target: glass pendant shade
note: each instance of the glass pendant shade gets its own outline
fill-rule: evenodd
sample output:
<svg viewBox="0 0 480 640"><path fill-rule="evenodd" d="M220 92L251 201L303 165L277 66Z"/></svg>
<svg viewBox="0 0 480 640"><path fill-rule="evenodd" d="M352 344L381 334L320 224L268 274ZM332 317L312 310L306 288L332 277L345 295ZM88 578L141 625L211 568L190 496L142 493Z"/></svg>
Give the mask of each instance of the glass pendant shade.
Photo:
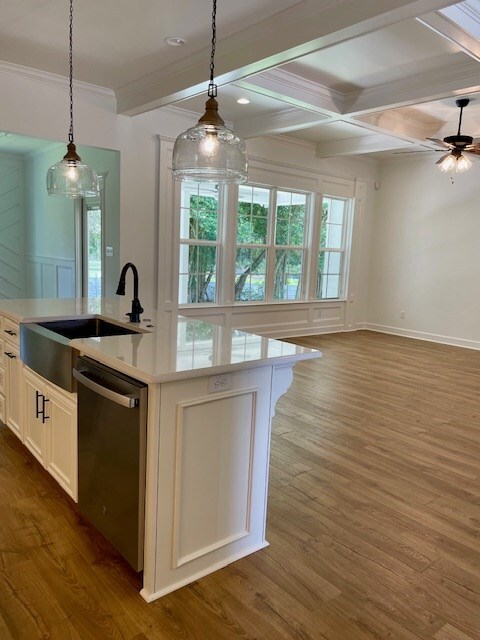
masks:
<svg viewBox="0 0 480 640"><path fill-rule="evenodd" d="M61 161L50 167L47 172L46 183L48 195L72 198L95 196L99 194L99 182L95 171L82 162L76 151L73 132L73 0L70 0L69 35L69 90L70 124L68 139L67 152Z"/></svg>
<svg viewBox="0 0 480 640"><path fill-rule="evenodd" d="M214 98L210 97L206 104L206 111L197 124L178 136L175 143L173 153L172 174L174 179L202 182L231 183L238 184L247 181L247 157L245 141L227 128L218 113L218 104Z"/></svg>
<svg viewBox="0 0 480 640"><path fill-rule="evenodd" d="M76 153L74 143L68 144L68 152L61 161L50 167L47 173L47 191L48 195L74 198L92 196L96 196L99 191L98 178L95 171L82 162L80 157Z"/></svg>
<svg viewBox="0 0 480 640"><path fill-rule="evenodd" d="M461 154L457 154L451 153L439 164L439 169L443 172L448 173L446 172L460 173L464 172L471 168L472 164L469 158Z"/></svg>

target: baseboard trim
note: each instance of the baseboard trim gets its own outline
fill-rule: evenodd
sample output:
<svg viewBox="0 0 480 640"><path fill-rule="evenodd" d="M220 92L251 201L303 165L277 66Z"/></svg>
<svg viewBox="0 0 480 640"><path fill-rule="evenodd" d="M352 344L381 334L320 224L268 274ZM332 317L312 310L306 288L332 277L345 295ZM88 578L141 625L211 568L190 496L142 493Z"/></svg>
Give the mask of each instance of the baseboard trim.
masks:
<svg viewBox="0 0 480 640"><path fill-rule="evenodd" d="M365 326L361 328L371 331L378 332L421 340L477 350L480 350L480 341L466 339L449 336L406 329L385 325L369 323L361 323Z"/></svg>

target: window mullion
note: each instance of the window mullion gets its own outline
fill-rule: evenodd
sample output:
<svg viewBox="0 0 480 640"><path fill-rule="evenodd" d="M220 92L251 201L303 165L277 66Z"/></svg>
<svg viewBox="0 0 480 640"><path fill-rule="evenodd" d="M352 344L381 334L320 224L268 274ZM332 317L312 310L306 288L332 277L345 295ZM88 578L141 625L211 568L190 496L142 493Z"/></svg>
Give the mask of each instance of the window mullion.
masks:
<svg viewBox="0 0 480 640"><path fill-rule="evenodd" d="M269 221L268 225L267 252L266 278L265 297L266 301L273 301L274 293L275 260L276 259L275 242L275 228L276 214L277 192L277 188L272 188L270 191L269 206Z"/></svg>

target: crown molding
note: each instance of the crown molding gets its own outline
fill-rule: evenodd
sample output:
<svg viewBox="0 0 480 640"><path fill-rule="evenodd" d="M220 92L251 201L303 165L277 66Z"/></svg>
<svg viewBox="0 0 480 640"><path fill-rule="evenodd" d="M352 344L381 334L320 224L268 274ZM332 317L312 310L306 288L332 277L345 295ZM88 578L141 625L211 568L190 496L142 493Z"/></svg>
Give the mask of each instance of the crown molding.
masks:
<svg viewBox="0 0 480 640"><path fill-rule="evenodd" d="M11 75L22 78L53 86L69 87L69 79L68 77L8 62L0 61L0 73ZM111 89L88 83L82 81L74 80L73 84L75 91L82 94L89 95L111 101L115 101L115 92Z"/></svg>

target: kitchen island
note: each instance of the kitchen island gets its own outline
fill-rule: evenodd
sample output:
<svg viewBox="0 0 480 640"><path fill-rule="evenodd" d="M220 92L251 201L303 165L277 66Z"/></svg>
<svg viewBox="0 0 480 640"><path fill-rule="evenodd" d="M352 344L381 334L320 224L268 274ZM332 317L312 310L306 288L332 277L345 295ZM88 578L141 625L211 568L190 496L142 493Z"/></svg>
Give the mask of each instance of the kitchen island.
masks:
<svg viewBox="0 0 480 640"><path fill-rule="evenodd" d="M71 346L80 353L148 385L143 588L141 594L147 601L151 601L267 545L265 534L271 420L276 402L291 384L293 364L302 359L321 356L320 352L210 323L186 318L168 310L144 314L142 322L133 326L140 332L135 334L71 340ZM6 300L0 302L3 323L24 323L89 316L99 316L124 323L125 300L72 299L68 300Z"/></svg>

